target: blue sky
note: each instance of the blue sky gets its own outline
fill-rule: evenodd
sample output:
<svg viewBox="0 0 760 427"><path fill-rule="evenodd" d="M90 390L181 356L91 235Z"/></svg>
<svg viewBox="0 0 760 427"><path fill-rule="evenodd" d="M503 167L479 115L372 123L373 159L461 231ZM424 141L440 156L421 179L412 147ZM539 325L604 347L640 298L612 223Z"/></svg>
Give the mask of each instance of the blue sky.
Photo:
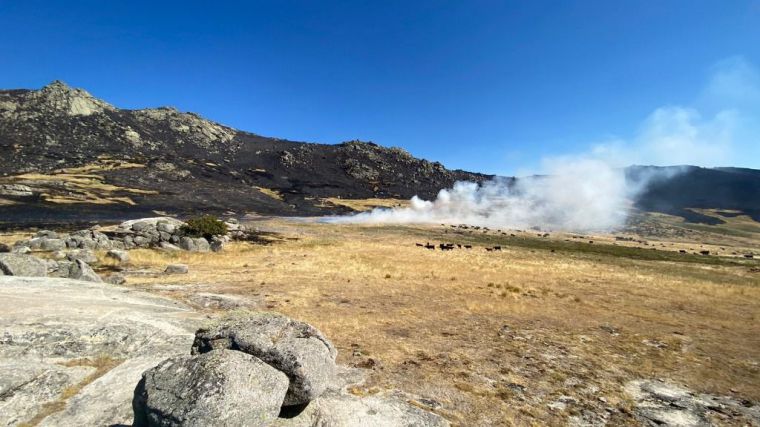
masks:
<svg viewBox="0 0 760 427"><path fill-rule="evenodd" d="M690 163L760 167L760 77L760 0L704 1L381 1L157 2L0 0L0 88L37 88L59 78L124 109L169 105L257 134L312 142L335 143L351 139L371 140L383 145L404 147L413 154L442 162L447 166L507 175L534 169L547 157L587 155L613 158L622 163Z"/></svg>

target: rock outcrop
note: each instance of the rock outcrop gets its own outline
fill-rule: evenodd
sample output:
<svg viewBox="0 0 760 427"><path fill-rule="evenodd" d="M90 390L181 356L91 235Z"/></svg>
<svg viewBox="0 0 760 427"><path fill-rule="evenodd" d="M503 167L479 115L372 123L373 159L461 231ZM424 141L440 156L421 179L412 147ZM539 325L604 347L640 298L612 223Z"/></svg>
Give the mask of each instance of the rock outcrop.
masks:
<svg viewBox="0 0 760 427"><path fill-rule="evenodd" d="M129 262L129 254L126 250L112 249L106 253L106 257L114 260L120 263L125 263Z"/></svg>
<svg viewBox="0 0 760 427"><path fill-rule="evenodd" d="M0 330L0 392L3 396L0 413L0 426L17 425L31 420L48 405L54 404L63 408L38 421L43 426L98 426L118 424L130 425L132 421L131 401L134 388L144 371L157 365L161 360L187 352L193 341L193 333L202 317L180 303L111 285L56 278L32 278L1 276L0 281ZM67 390L78 390L74 396L61 395Z"/></svg>
<svg viewBox="0 0 760 427"><path fill-rule="evenodd" d="M684 387L661 380L635 380L625 384L625 390L633 400L635 407L635 413L642 425L655 426L681 426L698 427L715 425L714 421L720 420L732 425L760 425L760 405L726 396L718 396L702 393L696 393Z"/></svg>
<svg viewBox="0 0 760 427"><path fill-rule="evenodd" d="M15 276L28 276L32 277L43 276L47 275L47 263L43 260L33 256L11 253L0 253L0 275Z"/></svg>
<svg viewBox="0 0 760 427"><path fill-rule="evenodd" d="M286 375L258 359L242 352L230 350L216 350L204 354L192 356L180 356L168 359L144 373L136 388L133 400L134 427L164 426L169 427L205 427L209 426L248 427L270 426L278 416L289 382Z"/></svg>
<svg viewBox="0 0 760 427"><path fill-rule="evenodd" d="M288 391L283 402L284 406L305 404L317 398L323 393L334 374L337 352L333 345L313 326L284 316L270 313L257 313L248 316L226 319L214 325L197 331L192 350L192 354L200 354L219 349L232 349L244 352L260 359L286 374L290 380Z"/></svg>
<svg viewBox="0 0 760 427"><path fill-rule="evenodd" d="M225 222L229 233L223 236L214 236L211 242L203 237L186 236L183 228L186 224L182 221L171 217L154 217L127 221L118 225L115 229L103 232L91 229L77 231L69 234L45 230L37 232L31 239L16 242L13 248L17 251L23 247L33 251L68 251L66 255L70 261L80 259L90 263L97 261L92 253L93 250L108 250L109 257L125 262L129 254L124 250L139 248L162 248L176 245L188 251L207 252L211 250L218 251L222 250L225 243L235 238L244 238L246 233L235 219Z"/></svg>
<svg viewBox="0 0 760 427"><path fill-rule="evenodd" d="M0 280L0 327L3 331L0 341L0 427L32 422L40 426L179 425L229 426L234 425L269 425L281 427L447 426L445 419L406 403L404 395L390 391L363 397L351 394L347 388L363 381L362 370L335 366L335 374L329 376L324 390L305 407L280 408L292 381L286 373L256 357L237 350L221 349L186 355L195 342L193 334L205 317L176 302L117 286L55 278L29 278L2 276ZM299 339L285 330L285 340ZM300 330L314 336L310 327Z"/></svg>

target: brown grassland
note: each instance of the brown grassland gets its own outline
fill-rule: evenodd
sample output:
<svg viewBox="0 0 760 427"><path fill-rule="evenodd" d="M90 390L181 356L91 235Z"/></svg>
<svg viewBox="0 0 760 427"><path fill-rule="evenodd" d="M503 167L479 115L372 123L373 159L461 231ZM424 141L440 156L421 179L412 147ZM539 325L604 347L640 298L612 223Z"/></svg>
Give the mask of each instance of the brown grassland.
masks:
<svg viewBox="0 0 760 427"><path fill-rule="evenodd" d="M355 393L375 393L395 389L407 391L409 400L443 415L457 425L542 425L564 423L570 417L593 418L592 413L605 413L611 425L637 424L622 386L632 379L663 378L702 392L760 400L760 278L758 261L728 256L708 256L678 253L676 248L698 246L698 241L657 242L667 248L655 250L639 245L620 246L609 236L594 236L595 243L563 235L540 238L533 233L515 232L516 236L438 226L374 226L340 225L270 219L255 221L256 228L276 233L270 244L234 243L218 254L169 253L147 250L132 251L133 275L128 276L128 285L189 301L198 292L236 295L254 302L260 309L273 310L310 322L323 330L339 348L339 362L369 369L369 380ZM414 243L471 243L474 249L427 250ZM188 263L191 272L185 276L159 274L169 262ZM559 399L575 402L561 410L547 406ZM483 247L500 244L503 250L487 252ZM743 252L754 240L741 240Z"/></svg>
<svg viewBox="0 0 760 427"><path fill-rule="evenodd" d="M636 425L631 402L622 387L630 380L662 378L698 391L760 401L760 261L740 256L759 247L755 228L740 236L698 235L699 241L687 238L640 243L616 241L613 236L582 236L555 234L543 239L532 232L466 230L445 226L339 225L305 221L259 218L248 223L268 236L269 243L234 242L219 253L198 253L133 250L126 270L128 286L194 303L197 293L225 294L245 299L258 309L277 311L316 325L338 346L340 363L368 369L368 382L352 390L357 395L402 390L409 401L443 415L455 425L558 425L574 419L590 421L602 416L612 425ZM447 242L473 245L473 249L429 250L414 244ZM189 275L162 275L166 264L187 263ZM101 273L107 275L113 267L102 255ZM692 253L709 247L710 257ZM502 245L502 251L485 251L492 245ZM570 403L560 407L551 404L559 400ZM19 239L19 234L2 240Z"/></svg>

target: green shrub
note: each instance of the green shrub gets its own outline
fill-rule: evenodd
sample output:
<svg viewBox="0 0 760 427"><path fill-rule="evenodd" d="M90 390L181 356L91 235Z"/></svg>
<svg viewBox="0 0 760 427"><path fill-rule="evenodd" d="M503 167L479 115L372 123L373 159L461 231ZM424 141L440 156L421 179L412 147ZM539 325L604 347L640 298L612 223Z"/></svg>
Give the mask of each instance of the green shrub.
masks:
<svg viewBox="0 0 760 427"><path fill-rule="evenodd" d="M202 237L209 239L214 236L226 234L228 230L226 224L213 215L202 215L204 216L195 217L187 220L185 225L181 228L184 234L191 237Z"/></svg>

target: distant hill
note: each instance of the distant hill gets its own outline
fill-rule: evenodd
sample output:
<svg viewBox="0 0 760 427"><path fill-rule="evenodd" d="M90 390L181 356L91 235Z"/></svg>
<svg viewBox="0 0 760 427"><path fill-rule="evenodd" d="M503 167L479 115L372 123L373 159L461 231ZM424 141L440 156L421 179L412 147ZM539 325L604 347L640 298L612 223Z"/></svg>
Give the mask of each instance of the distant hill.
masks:
<svg viewBox="0 0 760 427"><path fill-rule="evenodd" d="M627 179L638 182L646 177L653 177L638 198L636 205L640 210L665 213L684 217L687 221L714 224L722 222L719 218L700 214L688 208L739 211L751 217L756 221L760 221L760 170L741 168L705 168L690 166L657 167L653 166L633 166L626 169ZM722 212L723 216L736 214L729 212Z"/></svg>
<svg viewBox="0 0 760 427"><path fill-rule="evenodd" d="M447 169L439 163L416 158L402 149L382 147L370 142L351 141L335 145L296 142L240 131L170 107L129 110L117 108L81 90L56 81L39 90L0 90L0 223L71 223L155 215L155 211L182 214L202 212L303 216L342 213L349 211L338 199L435 197L438 191L460 180L480 182L490 179L490 175ZM760 221L760 171L734 168L707 169L694 167L663 168L636 166L626 169L628 180L639 180L645 176L673 175L671 179L654 179L636 203L639 209L680 215L691 221L713 223L721 220L687 210L692 207L742 211Z"/></svg>

